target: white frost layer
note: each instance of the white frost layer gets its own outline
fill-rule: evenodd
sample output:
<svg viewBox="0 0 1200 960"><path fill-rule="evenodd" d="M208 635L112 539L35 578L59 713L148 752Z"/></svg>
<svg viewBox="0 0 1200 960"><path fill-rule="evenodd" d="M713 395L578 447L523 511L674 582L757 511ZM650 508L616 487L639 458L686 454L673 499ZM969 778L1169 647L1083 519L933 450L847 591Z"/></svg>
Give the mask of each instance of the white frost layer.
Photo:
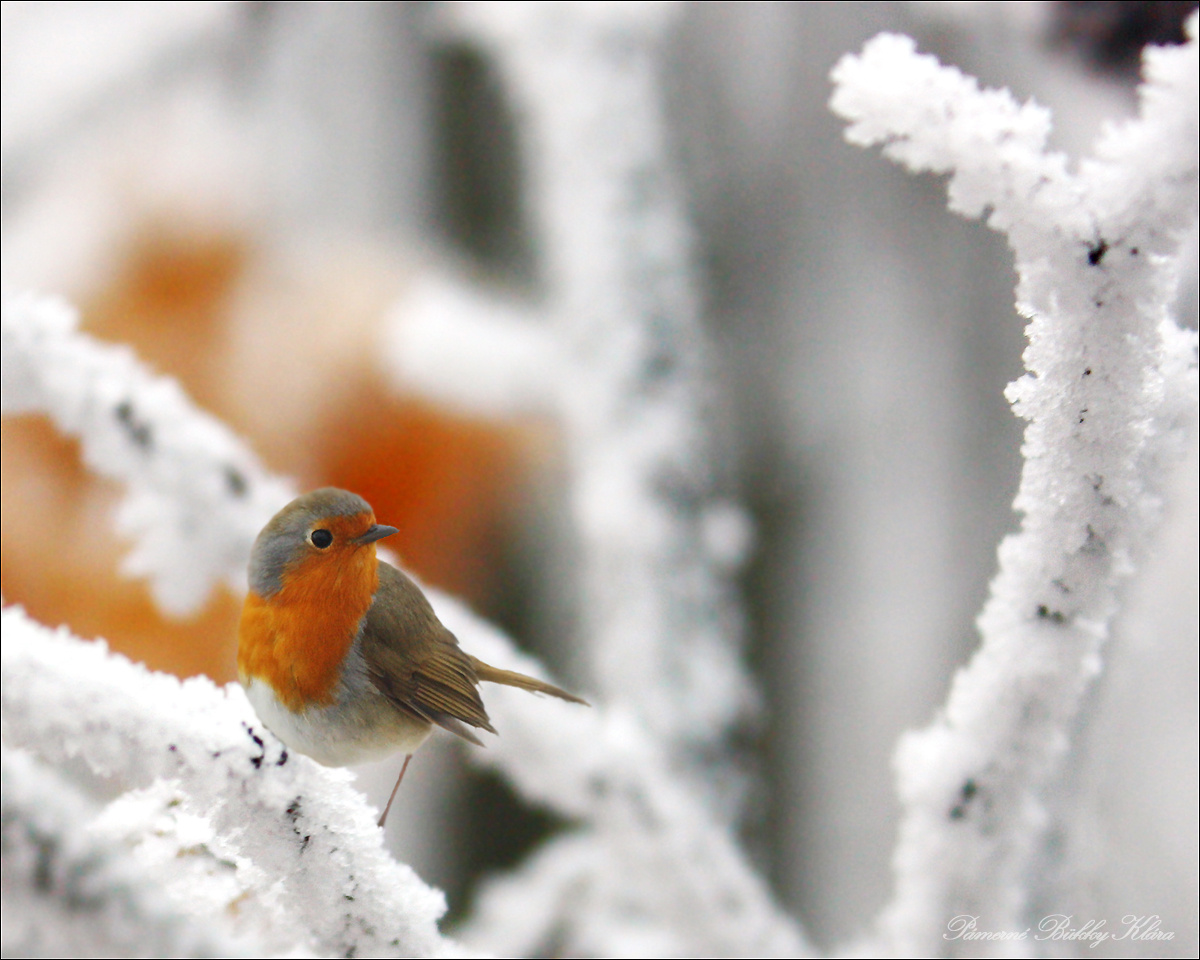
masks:
<svg viewBox="0 0 1200 960"><path fill-rule="evenodd" d="M1025 929L1029 875L1043 867L1047 816L1041 795L1068 748L1070 727L1089 682L1101 668L1100 651L1118 605L1118 586L1129 576L1159 515L1164 468L1182 452L1196 421L1196 334L1181 330L1169 313L1197 215L1197 20L1193 15L1184 47L1148 50L1139 118L1109 131L1074 174L1063 155L1046 152L1050 113L1032 104L1018 105L1006 91L980 90L975 81L916 52L910 39L883 34L836 65L833 109L851 121L846 138L861 145L884 143L884 153L911 169L949 173L950 208L1005 232L1016 257L1018 310L1029 319L1025 375L1006 392L1017 413L1029 421L1023 447L1025 465L1015 506L1023 515L1021 532L1000 544L1000 569L979 622L983 646L954 682L946 707L931 728L904 738L895 759L905 816L895 859L898 890L883 919L881 949L908 956L947 948L942 936L949 916L982 914L981 930Z"/></svg>
<svg viewBox="0 0 1200 960"><path fill-rule="evenodd" d="M222 912L201 919L163 894L161 883L169 879L143 864L122 838L99 837L92 828L98 808L73 783L24 752L2 746L3 815L3 956L15 956L238 957L264 954L263 947L252 939L234 937ZM203 882L195 889L203 894Z"/></svg>
<svg viewBox="0 0 1200 960"><path fill-rule="evenodd" d="M45 413L65 435L80 438L83 460L95 472L121 482L126 489L117 516L117 528L135 541L124 565L126 573L147 577L156 603L167 612L183 616L196 611L219 582L243 592L250 547L260 528L295 495L288 485L267 474L251 451L220 422L197 408L173 379L152 374L127 347L105 344L77 330L77 312L60 301L27 294L11 295L4 291L2 322L3 380L0 408L4 414Z"/></svg>
<svg viewBox="0 0 1200 960"><path fill-rule="evenodd" d="M125 873L126 892L109 889L108 920L135 911L150 921L145 934L181 938L209 923L216 950L232 934L257 940L271 955L445 956L462 954L438 933L437 922L445 908L443 896L385 853L373 813L350 784L350 773L321 767L303 756L291 756L257 721L239 686L219 688L203 677L181 682L109 653L102 642L89 643L32 622L19 607L3 610L3 725L5 744L27 751L43 763L60 766L75 759L121 794L88 826L99 850L127 849L142 871ZM53 833L69 856L82 824L57 834L53 823L33 810L25 823ZM51 805L54 801L25 798L23 810ZM143 904L165 902L161 919ZM86 816L79 807L65 820Z"/></svg>

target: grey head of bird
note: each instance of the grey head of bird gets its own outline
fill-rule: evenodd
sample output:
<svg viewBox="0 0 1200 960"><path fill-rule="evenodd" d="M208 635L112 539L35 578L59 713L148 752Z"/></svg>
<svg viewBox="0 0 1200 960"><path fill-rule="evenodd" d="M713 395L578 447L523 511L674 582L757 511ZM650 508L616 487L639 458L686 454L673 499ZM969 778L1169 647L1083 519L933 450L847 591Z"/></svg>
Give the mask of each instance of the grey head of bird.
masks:
<svg viewBox="0 0 1200 960"><path fill-rule="evenodd" d="M249 588L260 597L269 598L281 590L286 571L314 553L324 552L339 545L339 540L353 546L364 546L397 532L396 528L375 523L373 507L359 495L334 487L324 487L296 498L274 516L260 532L252 547L248 571Z"/></svg>

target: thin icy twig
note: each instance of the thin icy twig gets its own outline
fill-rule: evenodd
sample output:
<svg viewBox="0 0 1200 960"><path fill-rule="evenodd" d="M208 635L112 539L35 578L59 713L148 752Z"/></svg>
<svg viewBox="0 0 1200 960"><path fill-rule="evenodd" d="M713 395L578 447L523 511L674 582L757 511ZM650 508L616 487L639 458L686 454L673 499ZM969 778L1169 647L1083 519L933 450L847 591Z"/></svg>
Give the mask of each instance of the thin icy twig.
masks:
<svg viewBox="0 0 1200 960"><path fill-rule="evenodd" d="M247 447L223 423L195 407L173 379L152 374L127 347L103 343L77 330L77 313L63 302L30 294L8 295L3 296L3 414L46 413L62 433L79 439L85 464L101 475L121 482L125 490L117 515L117 527L135 543L123 566L126 572L148 578L156 604L169 613L182 616L195 612L220 582L244 591L249 550L258 529L295 494L289 485L268 474Z"/></svg>
<svg viewBox="0 0 1200 960"><path fill-rule="evenodd" d="M944 937L950 917L979 916L981 930L1019 930L1027 926L1028 882L1048 826L1041 795L1068 747L1068 731L1089 683L1100 669L1100 650L1117 607L1117 588L1129 574L1158 518L1163 467L1181 452L1196 420L1196 336L1180 329L1168 313L1180 274L1181 244L1197 218L1197 47L1194 15L1187 46L1148 51L1139 119L1108 131L1091 159L1072 175L1064 157L1045 151L1050 115L1034 105L1018 106L1006 91L981 91L975 81L916 52L908 38L882 35L836 65L833 109L852 122L846 137L859 144L885 143L885 153L915 171L949 172L950 209L972 217L987 211L987 223L1007 235L1018 269L1018 308L1029 320L1025 375L1006 394L1027 425L1023 449L1025 464L1015 508L1023 514L1021 532L1001 543L999 572L979 621L982 647L955 680L945 708L930 729L904 737L895 759L904 814L895 861L897 892L882 916L883 947L898 955L968 949ZM1008 941L995 949L1026 949Z"/></svg>

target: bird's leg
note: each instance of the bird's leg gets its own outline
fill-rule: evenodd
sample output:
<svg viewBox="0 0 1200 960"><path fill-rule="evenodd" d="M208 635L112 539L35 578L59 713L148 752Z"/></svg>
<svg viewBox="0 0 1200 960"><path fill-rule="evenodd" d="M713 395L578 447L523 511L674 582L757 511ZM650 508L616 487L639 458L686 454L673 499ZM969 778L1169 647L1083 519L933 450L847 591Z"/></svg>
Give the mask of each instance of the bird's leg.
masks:
<svg viewBox="0 0 1200 960"><path fill-rule="evenodd" d="M390 808L398 790L408 765L412 758L412 754L407 754L395 785L392 791L386 806L377 824L380 828L384 828Z"/></svg>

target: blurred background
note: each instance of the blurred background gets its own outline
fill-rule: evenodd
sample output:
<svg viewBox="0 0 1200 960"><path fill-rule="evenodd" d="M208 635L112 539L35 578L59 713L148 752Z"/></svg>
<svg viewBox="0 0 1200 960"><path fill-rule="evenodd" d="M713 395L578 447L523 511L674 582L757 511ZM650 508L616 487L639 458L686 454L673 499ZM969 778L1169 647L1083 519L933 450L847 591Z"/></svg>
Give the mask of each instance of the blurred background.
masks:
<svg viewBox="0 0 1200 960"><path fill-rule="evenodd" d="M832 64L882 29L910 33L923 51L1055 111L1055 147L1082 157L1105 121L1133 114L1139 52L1146 42L1179 42L1190 3L694 3L677 6L661 47L660 80L670 148L691 222L693 263L712 360L706 398L717 486L751 516L754 540L740 576L748 667L762 690L762 714L737 743L752 782L741 835L781 900L825 944L860 932L887 898L897 812L888 760L899 732L929 721L971 650L999 539L1013 528L1021 430L1001 392L1021 372L1022 322L1013 309L1014 268L1002 237L946 213L943 186L845 144L827 105ZM6 284L68 297L92 335L129 346L248 440L269 467L305 489L330 484L360 492L400 534L389 543L423 581L461 596L586 693L587 669L571 644L580 633L562 437L549 417L448 408L380 366L380 342L434 282L495 311L539 312L544 251L529 214L522 122L494 62L434 4L289 2L3 3L3 241ZM1122 622L1107 674L1081 722L1082 750L1063 803L1104 849L1085 864L1096 911L1161 913L1186 956L1196 932L1196 478L1189 466L1169 515L1159 562L1138 581L1139 613ZM76 446L37 417L3 421L3 599L163 670L232 681L240 597L222 592L190 620L165 619L142 583L118 574L123 545L108 520L116 493L81 466ZM465 915L480 877L512 864L559 824L468 763L457 745L435 739L411 769L389 827L394 852L449 894L452 918ZM364 769L362 786L379 803L396 769ZM1178 304L1183 322L1196 326L1195 272Z"/></svg>

